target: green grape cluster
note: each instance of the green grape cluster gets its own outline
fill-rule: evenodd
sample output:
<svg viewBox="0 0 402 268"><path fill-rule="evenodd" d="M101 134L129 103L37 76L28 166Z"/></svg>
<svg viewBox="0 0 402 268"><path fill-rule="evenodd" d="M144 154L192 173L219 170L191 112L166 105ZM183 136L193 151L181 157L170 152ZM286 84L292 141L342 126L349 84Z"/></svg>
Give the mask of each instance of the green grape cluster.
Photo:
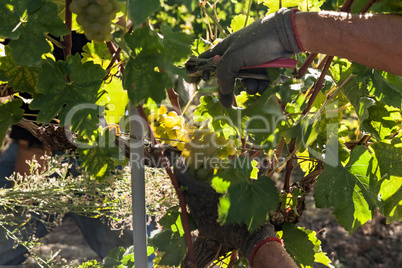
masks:
<svg viewBox="0 0 402 268"><path fill-rule="evenodd" d="M156 112L152 113L148 115L148 119L150 123L151 128L155 135L155 137L166 144L169 144L178 148L181 152L184 148L184 144L187 133L185 129L184 118L180 116L174 111L167 111L167 106L161 105Z"/></svg>
<svg viewBox="0 0 402 268"><path fill-rule="evenodd" d="M223 167L228 164L228 159L236 155L237 151L234 140L227 140L222 136L218 136L207 128L196 129L190 129L186 138L185 148L182 152L182 156L187 160L186 162L190 167L190 171L196 178L204 180L205 179L214 172L214 169Z"/></svg>
<svg viewBox="0 0 402 268"><path fill-rule="evenodd" d="M116 16L117 12L119 12L121 8L120 4L115 0L76 0L71 3L69 7L71 11L77 15L76 22L82 26L85 34L88 39L100 42L106 41L110 41L112 37L111 34L112 29L111 26L111 22Z"/></svg>

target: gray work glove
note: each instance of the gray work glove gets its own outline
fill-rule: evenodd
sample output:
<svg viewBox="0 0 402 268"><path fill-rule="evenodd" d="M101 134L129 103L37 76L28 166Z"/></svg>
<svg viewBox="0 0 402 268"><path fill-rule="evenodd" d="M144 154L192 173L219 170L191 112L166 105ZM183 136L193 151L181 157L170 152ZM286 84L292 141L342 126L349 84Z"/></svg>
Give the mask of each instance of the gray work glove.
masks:
<svg viewBox="0 0 402 268"><path fill-rule="evenodd" d="M233 101L233 91L236 75L242 67L259 65L280 58L290 58L296 53L303 52L299 46L292 25L292 10L283 8L278 11L252 23L248 26L236 32L229 36L212 48L198 56L201 58L211 58L218 54L222 56L217 65L217 69L216 73L218 81L220 99L221 103L224 107L230 107ZM256 84L257 90L260 85Z"/></svg>
<svg viewBox="0 0 402 268"><path fill-rule="evenodd" d="M221 253L226 253L235 249L239 249L242 254L249 260L253 250L257 244L267 238L276 236L274 228L269 222L259 228L251 234L248 230L246 224L226 224L222 225L217 222L218 216L218 205L220 195L209 185L206 182L195 179L186 171L182 167L175 166L174 173L180 185L186 188L184 192L187 203L190 209L191 214L196 222L199 230L199 237L207 237L218 242L221 246Z"/></svg>

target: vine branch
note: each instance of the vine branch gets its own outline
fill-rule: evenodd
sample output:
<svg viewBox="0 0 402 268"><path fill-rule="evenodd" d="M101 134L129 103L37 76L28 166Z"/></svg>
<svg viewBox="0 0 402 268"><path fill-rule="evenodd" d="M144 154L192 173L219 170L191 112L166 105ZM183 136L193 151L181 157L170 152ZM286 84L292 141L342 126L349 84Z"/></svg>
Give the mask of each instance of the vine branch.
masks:
<svg viewBox="0 0 402 268"><path fill-rule="evenodd" d="M67 56L71 54L72 42L72 36L71 32L72 26L72 13L69 7L72 1L73 0L66 0L65 2L66 6L65 11L65 24L67 27L69 31L69 34L65 35L62 42L64 46L63 50L64 54L64 58L66 61Z"/></svg>

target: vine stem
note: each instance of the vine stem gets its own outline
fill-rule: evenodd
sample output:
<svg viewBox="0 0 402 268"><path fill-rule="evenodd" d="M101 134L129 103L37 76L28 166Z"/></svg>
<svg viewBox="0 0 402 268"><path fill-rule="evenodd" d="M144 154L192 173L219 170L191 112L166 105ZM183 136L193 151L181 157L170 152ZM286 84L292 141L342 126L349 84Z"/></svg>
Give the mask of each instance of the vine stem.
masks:
<svg viewBox="0 0 402 268"><path fill-rule="evenodd" d="M249 0L249 3L246 15L245 24L244 22L244 27L248 26L247 25L247 24L249 17L250 12L253 1L254 0Z"/></svg>
<svg viewBox="0 0 402 268"><path fill-rule="evenodd" d="M341 11L345 12L349 12L354 1L355 0L346 0L344 3L344 4L341 9Z"/></svg>
<svg viewBox="0 0 402 268"><path fill-rule="evenodd" d="M211 14L204 5L201 5L202 10L204 11L208 18L209 16L213 21L215 25L216 25L223 36L226 37L227 35L225 31L218 21L216 17L211 15Z"/></svg>
<svg viewBox="0 0 402 268"><path fill-rule="evenodd" d="M329 69L331 63L333 59L333 56L329 56L327 60L320 76L318 80L315 84L314 86L314 90L311 97L310 98L307 106L303 112L303 115L306 115L310 110L318 94L323 87L323 82L326 75Z"/></svg>
<svg viewBox="0 0 402 268"><path fill-rule="evenodd" d="M68 34L64 36L63 44L64 46L63 50L64 54L64 59L66 59L68 55L72 54L71 53L72 43L72 36L71 32L72 26L72 13L69 7L72 1L73 0L66 0L65 3L66 4L65 11L65 24L67 27L69 31L69 33Z"/></svg>
<svg viewBox="0 0 402 268"><path fill-rule="evenodd" d="M364 13L368 11L372 5L377 1L375 0L369 0L366 4L362 9L360 12L360 13Z"/></svg>

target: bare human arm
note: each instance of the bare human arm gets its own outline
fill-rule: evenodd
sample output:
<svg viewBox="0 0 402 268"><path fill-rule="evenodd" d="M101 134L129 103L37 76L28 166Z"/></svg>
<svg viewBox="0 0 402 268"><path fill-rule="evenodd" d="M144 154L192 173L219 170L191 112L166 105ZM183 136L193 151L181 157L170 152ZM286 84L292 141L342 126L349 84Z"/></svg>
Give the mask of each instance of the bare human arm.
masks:
<svg viewBox="0 0 402 268"><path fill-rule="evenodd" d="M290 256L282 246L281 244L274 241L272 241L264 244L258 249L253 259L252 263L254 268L279 268L277 267L286 268L296 268L298 267Z"/></svg>
<svg viewBox="0 0 402 268"><path fill-rule="evenodd" d="M304 49L309 52L326 54L341 57L376 69L386 71L398 75L402 75L402 16L398 15L389 15L383 14L379 15L369 14L353 14L341 12L333 12L323 11L318 13L308 12L299 12L295 13L295 25L301 42Z"/></svg>

